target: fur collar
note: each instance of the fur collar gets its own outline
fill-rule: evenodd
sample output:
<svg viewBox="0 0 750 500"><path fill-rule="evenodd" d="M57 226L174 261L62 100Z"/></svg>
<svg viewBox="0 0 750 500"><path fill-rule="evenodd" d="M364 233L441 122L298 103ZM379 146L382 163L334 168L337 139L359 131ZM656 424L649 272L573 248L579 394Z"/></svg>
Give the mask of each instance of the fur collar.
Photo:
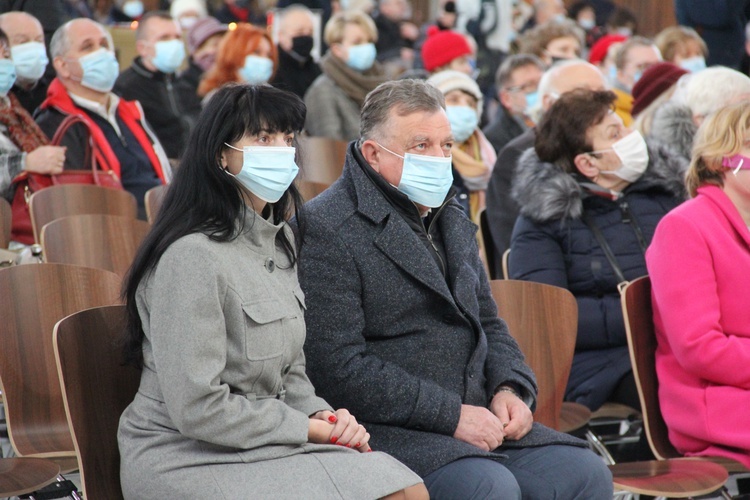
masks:
<svg viewBox="0 0 750 500"><path fill-rule="evenodd" d="M520 213L538 223L542 223L569 218L577 218L581 216L585 193L574 176L566 173L555 165L540 161L533 147L525 151L519 160L516 168L511 195L520 207ZM640 192L654 190L685 199L684 175L688 165L687 161L664 147L648 141L649 156L650 160L646 172L637 181L626 188L625 193Z"/></svg>
<svg viewBox="0 0 750 500"><path fill-rule="evenodd" d="M689 160L691 157L691 152L697 128L692 119L692 113L689 107L672 102L668 102L657 109L653 117L650 133L650 138L668 145L683 157Z"/></svg>

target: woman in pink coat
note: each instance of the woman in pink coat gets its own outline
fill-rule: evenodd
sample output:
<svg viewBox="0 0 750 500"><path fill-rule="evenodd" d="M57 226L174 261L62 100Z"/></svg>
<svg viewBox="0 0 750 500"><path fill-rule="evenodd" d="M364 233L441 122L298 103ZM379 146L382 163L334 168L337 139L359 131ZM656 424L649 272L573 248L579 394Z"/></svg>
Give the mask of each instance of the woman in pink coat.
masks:
<svg viewBox="0 0 750 500"><path fill-rule="evenodd" d="M652 280L654 315L658 345L656 356L660 403L673 445L683 454L721 456L735 459L750 467L750 308L750 103L744 102L720 110L704 121L697 135L687 179L687 187L693 198L672 211L661 220L647 254L647 267Z"/></svg>

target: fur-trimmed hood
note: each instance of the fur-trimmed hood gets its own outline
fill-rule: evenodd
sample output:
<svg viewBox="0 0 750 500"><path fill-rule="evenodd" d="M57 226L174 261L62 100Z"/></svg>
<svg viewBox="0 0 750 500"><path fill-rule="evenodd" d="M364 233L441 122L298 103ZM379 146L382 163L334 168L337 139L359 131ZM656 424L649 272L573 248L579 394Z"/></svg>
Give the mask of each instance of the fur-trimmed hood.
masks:
<svg viewBox="0 0 750 500"><path fill-rule="evenodd" d="M511 195L520 207L520 213L538 223L542 223L569 218L580 218L583 208L582 200L587 195L574 176L565 172L556 165L540 161L533 147L529 148L520 158L516 167ZM649 153L649 161L647 169L639 179L625 189L624 193L641 192L654 189L662 191L682 199L686 198L684 178L688 165L688 161L670 150L651 141L647 141Z"/></svg>

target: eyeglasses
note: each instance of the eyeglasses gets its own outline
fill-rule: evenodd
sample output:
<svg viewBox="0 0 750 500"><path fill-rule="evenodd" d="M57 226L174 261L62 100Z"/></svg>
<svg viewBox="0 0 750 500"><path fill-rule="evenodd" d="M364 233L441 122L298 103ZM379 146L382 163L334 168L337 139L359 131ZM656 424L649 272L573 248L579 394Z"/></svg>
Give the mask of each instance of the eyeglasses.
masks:
<svg viewBox="0 0 750 500"><path fill-rule="evenodd" d="M526 94L531 93L537 90L538 84L528 83L521 85L508 87L504 87L507 92L522 92Z"/></svg>

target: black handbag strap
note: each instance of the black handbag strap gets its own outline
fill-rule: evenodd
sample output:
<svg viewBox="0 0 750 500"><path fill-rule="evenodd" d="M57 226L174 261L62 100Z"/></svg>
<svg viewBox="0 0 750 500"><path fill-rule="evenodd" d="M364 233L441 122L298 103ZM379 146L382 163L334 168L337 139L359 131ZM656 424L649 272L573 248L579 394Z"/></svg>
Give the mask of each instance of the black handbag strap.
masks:
<svg viewBox="0 0 750 500"><path fill-rule="evenodd" d="M618 281L618 287L627 282L628 281L625 277L610 246L606 240L600 228L595 223L588 212L585 209L582 214L582 219L592 232L603 251L613 270Z"/></svg>

